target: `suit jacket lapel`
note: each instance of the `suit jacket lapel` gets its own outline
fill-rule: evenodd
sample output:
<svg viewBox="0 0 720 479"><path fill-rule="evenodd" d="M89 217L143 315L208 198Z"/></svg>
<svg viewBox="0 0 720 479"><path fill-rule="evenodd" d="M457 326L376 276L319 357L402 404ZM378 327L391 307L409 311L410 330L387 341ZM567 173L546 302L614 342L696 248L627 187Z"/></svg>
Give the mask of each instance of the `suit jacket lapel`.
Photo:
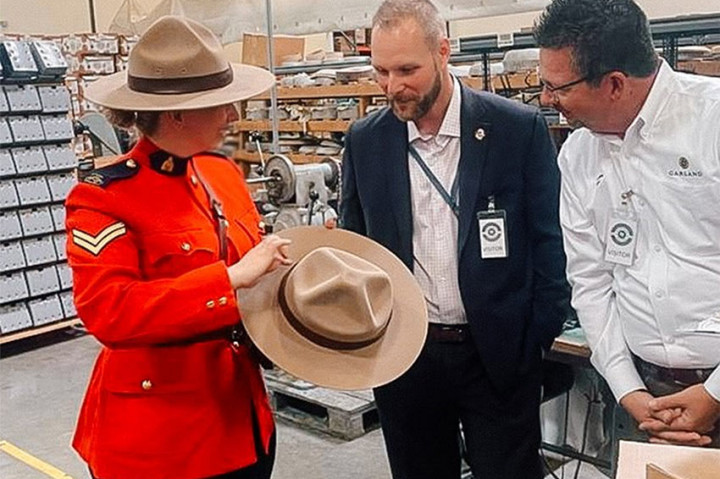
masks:
<svg viewBox="0 0 720 479"><path fill-rule="evenodd" d="M458 243L458 257L467 242L471 227L476 218L475 211L482 173L486 161L492 126L486 117L482 100L478 95L471 93L463 85L462 89L461 124L461 155L459 165L459 191L460 209Z"/></svg>
<svg viewBox="0 0 720 479"><path fill-rule="evenodd" d="M409 171L407 158L408 152L407 147L408 137L406 124L397 119L392 112L388 111L389 117L387 135L387 143L384 149L386 153L382 167L386 169L386 176L389 207L393 213L398 230L400 242L398 252L407 252L399 255L412 271L412 237L413 229Z"/></svg>

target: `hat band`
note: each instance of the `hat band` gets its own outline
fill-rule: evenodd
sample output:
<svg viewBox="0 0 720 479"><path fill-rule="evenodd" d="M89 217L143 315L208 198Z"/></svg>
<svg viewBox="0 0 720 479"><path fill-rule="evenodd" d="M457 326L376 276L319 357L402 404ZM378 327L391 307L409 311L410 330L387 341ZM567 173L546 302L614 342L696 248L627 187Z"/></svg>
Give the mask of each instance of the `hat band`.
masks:
<svg viewBox="0 0 720 479"><path fill-rule="evenodd" d="M233 69L229 67L224 71L208 75L194 77L161 79L136 77L128 74L127 83L129 88L134 91L142 93L159 94L164 95L193 93L221 88L230 84L233 80Z"/></svg>
<svg viewBox="0 0 720 479"><path fill-rule="evenodd" d="M307 327L293 314L288 305L284 293L287 279L294 266L288 270L283 278L278 289L278 298L280 306L284 316L288 322L301 336L318 345L329 349L340 350L356 350L370 345L378 341L382 336L387 328L392 317L390 316L378 335L373 338L362 341L340 341L325 337L313 331Z"/></svg>

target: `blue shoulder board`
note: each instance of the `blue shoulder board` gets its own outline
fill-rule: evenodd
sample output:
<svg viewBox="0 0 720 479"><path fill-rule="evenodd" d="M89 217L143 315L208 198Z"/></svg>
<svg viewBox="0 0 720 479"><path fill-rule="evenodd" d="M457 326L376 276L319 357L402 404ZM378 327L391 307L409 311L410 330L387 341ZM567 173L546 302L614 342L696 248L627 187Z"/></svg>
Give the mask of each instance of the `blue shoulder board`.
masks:
<svg viewBox="0 0 720 479"><path fill-rule="evenodd" d="M113 164L84 173L80 172L79 179L82 182L98 186L104 188L112 182L118 180L129 178L135 175L140 170L137 162L131 159Z"/></svg>

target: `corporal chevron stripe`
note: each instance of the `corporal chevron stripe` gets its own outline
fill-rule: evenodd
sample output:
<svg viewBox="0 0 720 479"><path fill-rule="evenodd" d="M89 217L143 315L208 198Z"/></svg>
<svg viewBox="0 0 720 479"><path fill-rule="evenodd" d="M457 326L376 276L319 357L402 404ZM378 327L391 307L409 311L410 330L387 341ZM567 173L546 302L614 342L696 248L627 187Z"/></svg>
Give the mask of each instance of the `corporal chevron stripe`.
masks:
<svg viewBox="0 0 720 479"><path fill-rule="evenodd" d="M125 234L127 230L124 223L118 222L107 227L102 230L96 235L92 235L77 229L72 230L73 243L96 256L113 240Z"/></svg>

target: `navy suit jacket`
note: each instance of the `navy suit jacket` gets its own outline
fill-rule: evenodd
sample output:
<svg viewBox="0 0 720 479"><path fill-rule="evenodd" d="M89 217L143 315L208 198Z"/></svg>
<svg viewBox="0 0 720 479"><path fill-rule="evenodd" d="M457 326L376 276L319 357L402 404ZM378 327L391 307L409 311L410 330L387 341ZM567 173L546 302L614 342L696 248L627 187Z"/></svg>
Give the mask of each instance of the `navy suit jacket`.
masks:
<svg viewBox="0 0 720 479"><path fill-rule="evenodd" d="M569 311L569 289L565 276L565 258L558 216L559 172L556 163L556 152L543 117L538 110L495 95L462 87L461 118L461 156L459 164L459 232L457 245L446 245L458 249L460 292L473 338L491 382L499 389L509 388L526 373L539 370L541 347L548 348L559 333ZM355 122L346 135L342 174L340 221L342 227L370 237L391 250L412 270L413 266L413 229L409 174L407 125L386 108ZM487 210L489 196L494 196L496 209L505 209L509 252L508 258L481 259L477 211ZM481 128L486 133L484 138L476 139L476 131Z"/></svg>

